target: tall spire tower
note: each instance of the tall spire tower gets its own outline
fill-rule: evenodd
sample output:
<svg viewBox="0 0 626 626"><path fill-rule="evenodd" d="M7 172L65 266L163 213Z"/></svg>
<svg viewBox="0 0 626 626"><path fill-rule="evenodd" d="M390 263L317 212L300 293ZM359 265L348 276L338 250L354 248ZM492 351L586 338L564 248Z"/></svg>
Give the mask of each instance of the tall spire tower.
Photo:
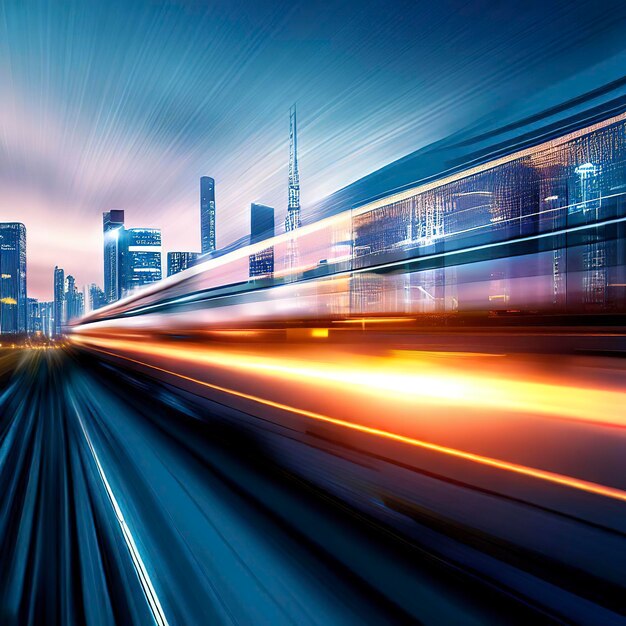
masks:
<svg viewBox="0 0 626 626"><path fill-rule="evenodd" d="M297 133L296 110L295 103L290 109L289 158L288 200L288 210L285 222L285 231L291 231L301 227L300 208L300 191L297 152Z"/></svg>

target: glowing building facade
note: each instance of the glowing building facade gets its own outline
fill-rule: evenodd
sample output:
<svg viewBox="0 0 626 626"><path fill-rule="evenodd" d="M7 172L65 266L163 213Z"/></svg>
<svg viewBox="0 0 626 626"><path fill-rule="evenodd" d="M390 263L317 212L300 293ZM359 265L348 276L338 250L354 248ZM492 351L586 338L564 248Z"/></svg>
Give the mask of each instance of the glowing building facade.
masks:
<svg viewBox="0 0 626 626"><path fill-rule="evenodd" d="M107 303L111 303L133 292L140 287L162 279L161 255L161 233L159 229L149 228L124 228L124 210L111 210L103 214L104 248L104 293Z"/></svg>
<svg viewBox="0 0 626 626"><path fill-rule="evenodd" d="M65 322L65 279L64 270L57 266L54 270L54 285L53 283L54 295L53 322L53 336L60 336L63 332L63 326Z"/></svg>
<svg viewBox="0 0 626 626"><path fill-rule="evenodd" d="M66 286L65 295L65 316L64 323L67 323L79 318L84 314L84 296L82 292L78 290L75 279L72 275L68 275L65 282Z"/></svg>
<svg viewBox="0 0 626 626"><path fill-rule="evenodd" d="M103 213L104 257L104 290L106 299L108 303L114 302L120 298L122 293L122 251L124 227L124 211L115 209Z"/></svg>
<svg viewBox="0 0 626 626"><path fill-rule="evenodd" d="M123 230L122 268L122 295L125 296L130 294L140 287L159 281L162 277L162 263L161 230L152 228L133 228Z"/></svg>
<svg viewBox="0 0 626 626"><path fill-rule="evenodd" d="M84 298L85 312L87 313L99 309L107 304L104 292L99 286L93 283L84 288Z"/></svg>
<svg viewBox="0 0 626 626"><path fill-rule="evenodd" d="M40 324L41 326L41 331L43 335L49 338L54 336L54 302L38 302Z"/></svg>
<svg viewBox="0 0 626 626"><path fill-rule="evenodd" d="M192 267L199 257L199 253L195 252L189 252L173 251L167 253L167 276L171 276Z"/></svg>
<svg viewBox="0 0 626 626"><path fill-rule="evenodd" d="M20 223L8 222L10 223L0 223L0 334L19 334L27 332L27 285L26 262L26 227Z"/></svg>
<svg viewBox="0 0 626 626"><path fill-rule="evenodd" d="M203 255L211 252L216 249L216 213L215 190L215 179L205 176L200 178L200 197L201 201L200 208L201 230L201 252Z"/></svg>

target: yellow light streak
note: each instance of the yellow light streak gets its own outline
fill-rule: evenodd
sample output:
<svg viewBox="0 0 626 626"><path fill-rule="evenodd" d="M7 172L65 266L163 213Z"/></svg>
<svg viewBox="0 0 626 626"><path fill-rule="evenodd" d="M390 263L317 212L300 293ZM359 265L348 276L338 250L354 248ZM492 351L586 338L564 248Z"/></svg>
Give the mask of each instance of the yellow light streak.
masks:
<svg viewBox="0 0 626 626"><path fill-rule="evenodd" d="M329 333L328 329L326 328L313 328L310 332L311 337L316 338L327 338Z"/></svg>
<svg viewBox="0 0 626 626"><path fill-rule="evenodd" d="M581 491L626 502L626 491L573 477L509 462L421 440L351 422L277 402L214 384L116 353L92 347L93 350L143 366L199 385L220 392L267 406L347 429L376 436L463 460L529 477Z"/></svg>
<svg viewBox="0 0 626 626"><path fill-rule="evenodd" d="M410 355L416 357L439 358L483 358L504 357L508 355L501 353L490 353L468 352L442 351L414 350L391 350L389 354L401 358L405 358Z"/></svg>
<svg viewBox="0 0 626 626"><path fill-rule="evenodd" d="M282 381L320 383L341 391L351 388L366 394L425 405L449 408L464 408L549 416L558 418L626 427L626 416L623 410L626 399L625 392L506 378L499 372L482 372L478 367L457 369L446 367L450 361L427 359L429 352L421 353L414 351L405 356L400 350L381 358L362 358L345 363L333 361L316 362L310 359L240 353L215 347L187 345L183 347L166 345L145 341L140 342L74 335L71 339L77 343L86 343L103 348L137 353L192 363L249 372L255 375L279 376ZM511 376L520 376L515 370Z"/></svg>
<svg viewBox="0 0 626 626"><path fill-rule="evenodd" d="M399 317L371 317L369 318L353 318L342 320L333 320L332 323L335 324L352 324L375 323L395 323L410 322L415 321L415 318Z"/></svg>
<svg viewBox="0 0 626 626"><path fill-rule="evenodd" d="M228 336L246 336L244 337L261 335L263 331L259 331L250 329L213 329L206 331L208 335Z"/></svg>

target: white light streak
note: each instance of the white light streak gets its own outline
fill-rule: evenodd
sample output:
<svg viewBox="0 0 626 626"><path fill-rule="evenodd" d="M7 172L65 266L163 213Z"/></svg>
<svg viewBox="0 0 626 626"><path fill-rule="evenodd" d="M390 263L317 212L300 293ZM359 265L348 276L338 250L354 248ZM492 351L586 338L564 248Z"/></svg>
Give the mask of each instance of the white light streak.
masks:
<svg viewBox="0 0 626 626"><path fill-rule="evenodd" d="M170 626L165 614L144 563L139 552L132 534L126 522L123 514L107 478L82 419L74 397L70 394L72 405L95 463L109 499L113 508L138 577L156 624L160 626Z"/></svg>

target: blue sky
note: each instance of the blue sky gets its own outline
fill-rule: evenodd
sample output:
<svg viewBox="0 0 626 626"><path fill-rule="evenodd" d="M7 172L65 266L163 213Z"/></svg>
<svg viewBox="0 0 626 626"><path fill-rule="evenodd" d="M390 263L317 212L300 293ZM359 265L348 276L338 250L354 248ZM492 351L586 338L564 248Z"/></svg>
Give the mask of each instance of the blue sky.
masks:
<svg viewBox="0 0 626 626"><path fill-rule="evenodd" d="M102 282L101 212L110 208L124 208L129 226L161 227L166 249L199 249L198 180L205 173L216 178L218 245L223 245L248 231L250 202L259 201L276 207L277 222L282 222L286 205L288 109L293 102L298 102L301 176L303 209L336 189L498 108L505 106L619 52L624 46L626 7L623 2L537 1L412 1L309 2L58 1L0 0L0 221L23 220L28 230L29 293L35 297L50 298L53 265L61 265L81 283Z"/></svg>

